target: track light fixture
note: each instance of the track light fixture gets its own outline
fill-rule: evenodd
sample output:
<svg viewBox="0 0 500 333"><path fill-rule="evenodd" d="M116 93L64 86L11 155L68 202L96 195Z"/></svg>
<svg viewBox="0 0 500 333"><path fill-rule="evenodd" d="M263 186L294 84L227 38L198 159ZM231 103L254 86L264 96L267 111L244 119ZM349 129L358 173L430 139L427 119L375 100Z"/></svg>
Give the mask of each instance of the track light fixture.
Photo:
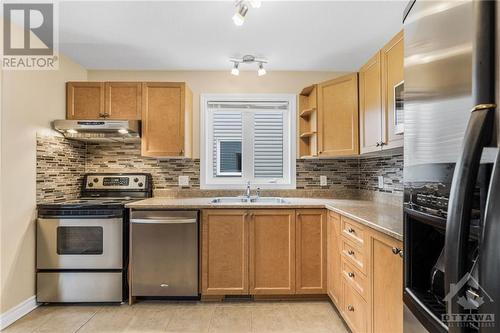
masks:
<svg viewBox="0 0 500 333"><path fill-rule="evenodd" d="M258 65L258 76L262 76L266 74L267 72L264 67L264 64L268 62L267 61L266 59L259 58L259 59L252 55L246 55L242 58L231 58L229 61L233 63L233 67L231 70L231 74L235 75L239 75L239 64L250 64L257 63Z"/></svg>
<svg viewBox="0 0 500 333"><path fill-rule="evenodd" d="M245 18L246 15L248 11L249 5L253 8L260 8L261 6L261 1L255 0L236 0L235 2L235 6L237 9L236 13L233 15L232 19L235 25L239 26L243 25Z"/></svg>
<svg viewBox="0 0 500 333"><path fill-rule="evenodd" d="M234 62L233 68L231 70L231 74L237 76L239 75L239 64L238 62Z"/></svg>

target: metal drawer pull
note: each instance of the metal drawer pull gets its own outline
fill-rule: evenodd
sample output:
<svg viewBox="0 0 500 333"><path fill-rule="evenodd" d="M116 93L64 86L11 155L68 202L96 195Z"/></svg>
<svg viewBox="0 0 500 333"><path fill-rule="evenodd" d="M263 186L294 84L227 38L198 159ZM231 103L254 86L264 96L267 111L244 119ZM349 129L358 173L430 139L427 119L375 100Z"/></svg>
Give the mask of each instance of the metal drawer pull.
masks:
<svg viewBox="0 0 500 333"><path fill-rule="evenodd" d="M404 254L403 250L400 250L399 255L402 259L403 258Z"/></svg>
<svg viewBox="0 0 500 333"><path fill-rule="evenodd" d="M354 251L352 250L348 250L348 254L352 256L353 254L354 256Z"/></svg>
<svg viewBox="0 0 500 333"><path fill-rule="evenodd" d="M132 219L129 221L133 224L186 224L195 223L198 221L195 219Z"/></svg>
<svg viewBox="0 0 500 333"><path fill-rule="evenodd" d="M392 249L393 254L397 255L398 254L402 252L402 250L398 248L394 247Z"/></svg>
<svg viewBox="0 0 500 333"><path fill-rule="evenodd" d="M349 309L347 310L353 312L354 311L354 307L352 305L348 305L347 309Z"/></svg>
<svg viewBox="0 0 500 333"><path fill-rule="evenodd" d="M350 278L354 278L355 274L353 272L349 272L348 275Z"/></svg>
<svg viewBox="0 0 500 333"><path fill-rule="evenodd" d="M349 233L353 233L356 231L352 228L349 228L348 231Z"/></svg>
<svg viewBox="0 0 500 333"><path fill-rule="evenodd" d="M159 285L161 286L159 287L164 288L169 287L169 285L164 283L163 283Z"/></svg>

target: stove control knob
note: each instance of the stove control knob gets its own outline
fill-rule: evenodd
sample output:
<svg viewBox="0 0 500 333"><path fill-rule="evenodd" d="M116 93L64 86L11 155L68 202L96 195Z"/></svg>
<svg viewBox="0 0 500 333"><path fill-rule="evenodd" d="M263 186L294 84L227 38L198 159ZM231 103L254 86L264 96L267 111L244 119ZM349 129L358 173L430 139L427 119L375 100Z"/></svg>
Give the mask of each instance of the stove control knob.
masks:
<svg viewBox="0 0 500 333"><path fill-rule="evenodd" d="M97 183L99 181L98 178L94 178L93 181L93 182Z"/></svg>
<svg viewBox="0 0 500 333"><path fill-rule="evenodd" d="M138 183L138 185L139 187L143 187L144 184L141 182L142 183Z"/></svg>
<svg viewBox="0 0 500 333"><path fill-rule="evenodd" d="M89 183L88 185L89 187L93 187L93 183Z"/></svg>
<svg viewBox="0 0 500 333"><path fill-rule="evenodd" d="M139 180L138 178L134 178L134 180L133 181L137 183Z"/></svg>

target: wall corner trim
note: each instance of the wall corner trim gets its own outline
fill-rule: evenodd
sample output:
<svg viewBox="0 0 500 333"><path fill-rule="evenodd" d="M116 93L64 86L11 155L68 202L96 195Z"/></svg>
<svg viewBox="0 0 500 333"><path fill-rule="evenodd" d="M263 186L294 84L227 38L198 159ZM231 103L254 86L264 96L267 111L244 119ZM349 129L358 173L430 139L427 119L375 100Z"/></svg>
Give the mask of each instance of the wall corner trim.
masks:
<svg viewBox="0 0 500 333"><path fill-rule="evenodd" d="M24 301L15 306L4 313L0 314L0 331L3 330L32 311L38 307L38 303L36 301L36 296L34 295Z"/></svg>

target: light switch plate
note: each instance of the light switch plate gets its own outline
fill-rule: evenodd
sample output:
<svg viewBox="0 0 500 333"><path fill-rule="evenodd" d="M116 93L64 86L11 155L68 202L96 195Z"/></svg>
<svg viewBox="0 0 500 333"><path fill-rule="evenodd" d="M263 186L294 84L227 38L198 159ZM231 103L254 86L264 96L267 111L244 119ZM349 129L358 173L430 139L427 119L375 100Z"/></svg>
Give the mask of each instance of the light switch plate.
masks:
<svg viewBox="0 0 500 333"><path fill-rule="evenodd" d="M185 187L189 186L189 180L190 180L189 176L178 176L178 185L181 187Z"/></svg>
<svg viewBox="0 0 500 333"><path fill-rule="evenodd" d="M320 186L327 186L327 176L321 175L320 178Z"/></svg>
<svg viewBox="0 0 500 333"><path fill-rule="evenodd" d="M378 187L379 189L383 189L384 187L384 177L382 176L378 176Z"/></svg>

